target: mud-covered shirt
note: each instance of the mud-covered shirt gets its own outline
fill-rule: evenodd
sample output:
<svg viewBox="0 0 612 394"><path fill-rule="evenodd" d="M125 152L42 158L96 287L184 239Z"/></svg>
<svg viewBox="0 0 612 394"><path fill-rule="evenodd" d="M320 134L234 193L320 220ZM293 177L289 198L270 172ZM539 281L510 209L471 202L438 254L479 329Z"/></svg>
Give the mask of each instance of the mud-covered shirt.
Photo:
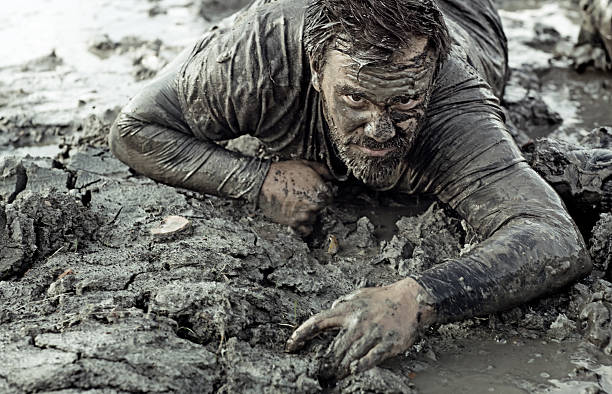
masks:
<svg viewBox="0 0 612 394"><path fill-rule="evenodd" d="M502 94L507 68L506 43L499 18L490 0L439 0L453 40L451 53L439 72L427 111L427 120L408 156L408 168L396 191L407 193L430 193L456 209L486 240L462 257L444 262L414 278L427 290L442 320L452 320L506 308L565 285L590 268L582 239L554 191L527 165L505 127L498 99ZM233 20L216 26L124 108L114 127L129 152L129 165L155 179L213 194L255 200L270 165L265 159L243 156L223 149L217 142L248 134L259 138L269 151L284 159L298 158L325 163L338 180L346 180L346 169L335 156L329 140L320 97L312 86L308 59L303 47L303 32L306 0L258 0Z"/></svg>

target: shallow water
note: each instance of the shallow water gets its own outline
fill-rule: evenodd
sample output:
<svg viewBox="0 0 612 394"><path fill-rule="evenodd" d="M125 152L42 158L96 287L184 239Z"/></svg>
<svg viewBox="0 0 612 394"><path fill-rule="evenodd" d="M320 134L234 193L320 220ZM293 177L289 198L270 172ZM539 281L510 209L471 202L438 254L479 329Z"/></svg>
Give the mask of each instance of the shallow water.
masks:
<svg viewBox="0 0 612 394"><path fill-rule="evenodd" d="M533 46L534 30L537 25L556 29L561 35L561 42L571 46L577 39L580 28L580 15L576 7L567 1L528 0L523 1L508 1L503 4L504 9L500 11L508 41L510 66L515 69L527 66L534 69L540 75L542 97L546 104L561 115L564 124L552 131L552 136L567 140L574 141L579 134L583 134L598 126L612 125L612 80L609 74L591 70L581 74L572 70L568 61L559 61L555 59L553 48L540 49ZM531 137L541 137L547 134L539 134Z"/></svg>
<svg viewBox="0 0 612 394"><path fill-rule="evenodd" d="M137 55L131 56L113 54L103 59L89 51L90 43L106 34L114 43L131 35L150 42L159 39L163 42L162 51L164 56L172 58L185 46L197 38L210 24L199 17L187 1L175 0L164 0L157 2L134 0L107 0L92 2L84 2L76 0L29 0L25 2L3 2L3 11L0 15L0 53L0 118L22 119L26 118L34 125L68 126L92 113L100 113L108 109L124 105L147 81L137 81L132 74ZM60 60L60 64L51 67L44 58L53 52ZM156 5L164 8L165 12L150 18L148 11ZM34 63L33 70L26 69L29 63Z"/></svg>
<svg viewBox="0 0 612 394"><path fill-rule="evenodd" d="M61 152L61 148L57 145L45 145L41 146L35 146L23 147L7 150L0 150L0 160L8 156L25 157L25 156L40 157L54 158Z"/></svg>
<svg viewBox="0 0 612 394"><path fill-rule="evenodd" d="M492 340L461 340L455 342L457 348L441 354L436 362L426 358L422 359L430 366L426 370L416 373L414 381L419 392L424 394L489 392L500 393L523 393L551 386L551 380L566 379L575 367L570 360L570 354L576 350L577 344L565 342L562 344L537 340L525 341L500 342Z"/></svg>

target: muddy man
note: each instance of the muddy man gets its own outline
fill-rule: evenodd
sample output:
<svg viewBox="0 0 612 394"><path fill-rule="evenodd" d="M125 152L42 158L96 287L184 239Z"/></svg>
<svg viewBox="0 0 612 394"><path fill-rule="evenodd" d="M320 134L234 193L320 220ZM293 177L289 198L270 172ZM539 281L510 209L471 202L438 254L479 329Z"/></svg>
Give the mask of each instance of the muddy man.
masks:
<svg viewBox="0 0 612 394"><path fill-rule="evenodd" d="M502 310L563 287L592 269L583 239L555 191L529 167L507 131L499 104L507 72L507 47L498 14L490 0L258 0L236 16L234 22L214 27L126 106L111 129L110 144L115 155L137 171L159 181L205 193L253 201L268 218L308 234L317 214L332 198L326 181L343 182L351 177L374 189L409 194L432 194L454 209L483 236L484 242L460 257L442 262L425 272L383 287L362 289L341 299L300 326L287 342L287 350L296 351L321 330L336 329L340 331L328 350L329 367L339 376L364 370L407 350L426 326ZM246 134L257 137L281 162L245 156L224 149L218 142Z"/></svg>

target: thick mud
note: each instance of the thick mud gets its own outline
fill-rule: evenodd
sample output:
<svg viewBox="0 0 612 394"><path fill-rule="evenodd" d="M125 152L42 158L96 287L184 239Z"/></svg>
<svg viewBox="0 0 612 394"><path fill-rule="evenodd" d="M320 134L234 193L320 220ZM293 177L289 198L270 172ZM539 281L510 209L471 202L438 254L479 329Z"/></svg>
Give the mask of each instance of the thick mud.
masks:
<svg viewBox="0 0 612 394"><path fill-rule="evenodd" d="M337 381L324 378L319 361L334 333L318 337L299 354L285 354L283 345L295 327L311 315L330 306L336 298L360 287L389 284L413 272L425 270L443 259L464 253L478 241L469 227L446 207L427 199L373 193L351 184L339 188L334 205L324 211L312 236L305 240L286 227L268 222L244 204L165 186L137 175L110 155L104 139L118 108L185 45L227 10L208 8L210 1L187 3L172 0L113 2L78 8L79 18L61 11L70 1L52 0L44 11L15 7L13 16L0 29L0 36L26 31L0 72L0 392L228 392L423 392L584 393L612 392L612 240L612 214L594 217L586 234L595 266L593 274L562 292L498 314L431 328L409 352L369 371ZM589 71L577 75L549 44L551 40L571 42L576 31L574 11L565 3L508 1L503 14L512 48L513 76L504 101L523 144L545 134L564 138L567 144L607 147L605 137L584 138L592 128L612 123L612 112L596 110L610 96L608 76ZM161 236L153 233L169 215L188 219L186 230ZM44 13L53 18L56 41L29 36L28 26L40 24L38 35L45 36ZM545 140L526 146L526 152L551 152ZM256 150L247 140L230 144L233 149ZM535 55L520 58L525 46ZM535 28L535 20L552 24Z"/></svg>

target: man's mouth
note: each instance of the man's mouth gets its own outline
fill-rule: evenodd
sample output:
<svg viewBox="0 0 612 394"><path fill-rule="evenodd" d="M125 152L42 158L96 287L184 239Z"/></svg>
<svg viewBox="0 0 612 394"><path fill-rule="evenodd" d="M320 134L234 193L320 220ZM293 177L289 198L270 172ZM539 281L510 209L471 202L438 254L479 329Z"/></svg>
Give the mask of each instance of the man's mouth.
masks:
<svg viewBox="0 0 612 394"><path fill-rule="evenodd" d="M368 156L375 157L383 157L392 152L398 149L394 147L385 149L373 149L358 145L352 143L352 147L358 150Z"/></svg>

